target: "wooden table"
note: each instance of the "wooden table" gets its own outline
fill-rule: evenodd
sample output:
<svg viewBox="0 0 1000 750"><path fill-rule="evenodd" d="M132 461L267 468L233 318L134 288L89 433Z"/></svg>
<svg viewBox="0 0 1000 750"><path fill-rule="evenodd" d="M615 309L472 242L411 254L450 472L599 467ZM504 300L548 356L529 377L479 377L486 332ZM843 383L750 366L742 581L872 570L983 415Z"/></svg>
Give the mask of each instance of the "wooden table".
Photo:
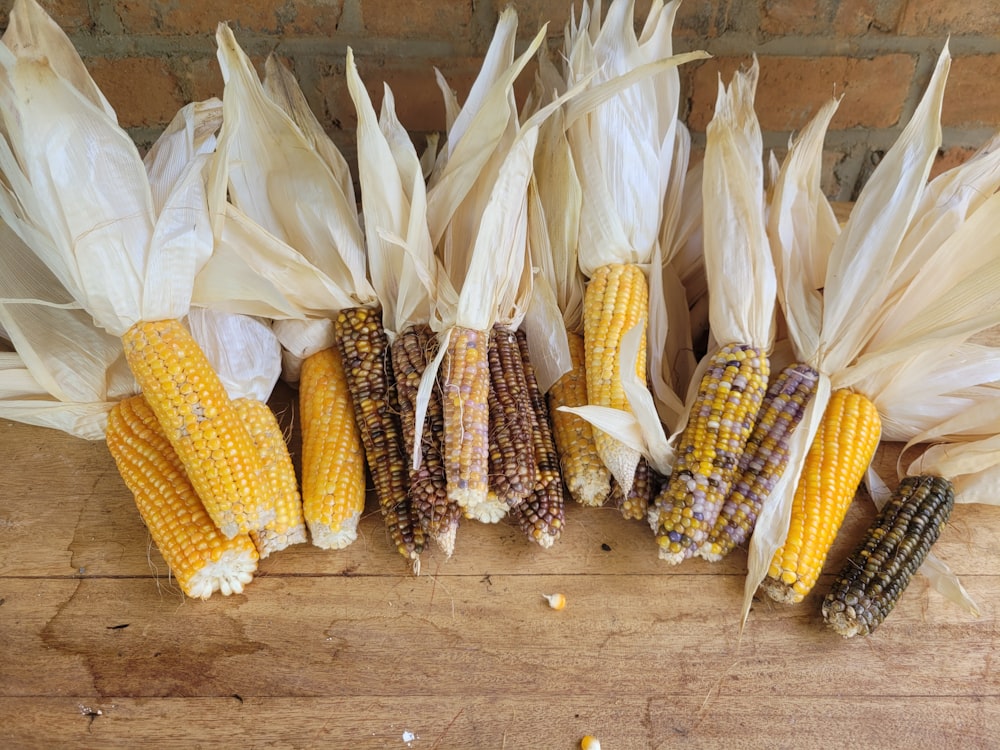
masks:
<svg viewBox="0 0 1000 750"><path fill-rule="evenodd" d="M996 747L1000 715L1000 673L994 671L1000 599L1000 512L990 508L960 505L935 550L954 567L983 612L977 620L916 579L887 623L870 639L845 640L822 626L819 590L796 608L758 601L742 638L737 628L746 556L740 551L718 565L692 561L673 569L658 561L650 528L607 509L569 508L564 538L548 552L526 542L512 526L463 523L451 561L429 551L417 578L388 544L377 509L371 503L357 543L341 552L302 545L271 556L243 595L186 601L168 575L102 442L88 443L53 431L0 421L0 601L0 748L146 748L576 748L585 733L600 737L604 748ZM871 502L859 495L827 568L837 568L872 517ZM890 446L877 458L884 476L892 477L895 454ZM551 610L542 594L564 592L568 602L564 611ZM288 417L286 392L275 404Z"/></svg>

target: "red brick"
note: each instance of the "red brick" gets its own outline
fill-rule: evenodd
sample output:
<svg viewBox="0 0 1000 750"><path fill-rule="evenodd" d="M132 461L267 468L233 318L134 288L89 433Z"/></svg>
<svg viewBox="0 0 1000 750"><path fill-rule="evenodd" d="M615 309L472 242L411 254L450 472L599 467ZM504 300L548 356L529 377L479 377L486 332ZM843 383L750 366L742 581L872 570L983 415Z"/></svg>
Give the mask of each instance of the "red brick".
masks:
<svg viewBox="0 0 1000 750"><path fill-rule="evenodd" d="M218 0L209 3L180 0L170 3L150 3L145 0L116 0L114 8L127 34L194 35L213 34L219 22L228 20L233 27L261 33L329 34L335 31L343 10L343 0L313 0L309 3L289 3L285 0Z"/></svg>
<svg viewBox="0 0 1000 750"><path fill-rule="evenodd" d="M468 39L473 10L473 0L452 0L444 2L401 2L397 0L361 0L361 12L365 29L374 36L392 38L451 39L462 42Z"/></svg>
<svg viewBox="0 0 1000 750"><path fill-rule="evenodd" d="M995 128L1000 126L1000 97L997 93L997 82L1000 78L1000 54L957 57L953 60L945 94L942 116L942 122L945 126L962 127L986 126Z"/></svg>
<svg viewBox="0 0 1000 750"><path fill-rule="evenodd" d="M412 132L442 131L445 126L443 97L435 81L434 66L441 70L450 87L456 91L460 103L464 102L482 63L482 58L450 58L418 62L394 60L389 61L359 56L357 60L359 72L371 96L376 110L380 108L383 95L383 82L389 85L394 95L397 115L405 128ZM318 88L326 124L330 123L352 131L356 125L355 110L347 90L342 61L318 61ZM518 102L522 103L533 81L535 64L531 62L515 84L515 94Z"/></svg>
<svg viewBox="0 0 1000 750"><path fill-rule="evenodd" d="M127 128L165 126L186 102L178 80L164 59L150 57L120 59L94 58L85 61L92 76L116 111L121 126Z"/></svg>
<svg viewBox="0 0 1000 750"><path fill-rule="evenodd" d="M960 165L967 161L977 150L971 147L951 147L951 148L939 150L934 163L930 174L930 178L934 178L942 173Z"/></svg>
<svg viewBox="0 0 1000 750"><path fill-rule="evenodd" d="M915 60L906 54L890 54L872 59L837 57L804 58L779 56L760 57L760 78L757 91L756 108L763 130L788 131L801 129L819 108L832 96L844 94L831 126L832 130L860 127L884 128L893 126L899 121L914 71ZM729 83L734 71L742 64L750 64L748 59L716 58L705 62L687 74L691 97L689 124L695 131L704 131L713 114L720 71L724 82Z"/></svg>
<svg viewBox="0 0 1000 750"><path fill-rule="evenodd" d="M91 15L87 0L39 0L39 4L53 19L56 23L68 33L72 34L78 31L89 30L94 26L94 21ZM0 29L5 29L8 24L9 16L9 8L5 7L0 13Z"/></svg>
<svg viewBox="0 0 1000 750"><path fill-rule="evenodd" d="M800 0L760 0L760 30L769 36L808 35L853 36L862 35L873 31L887 33L895 29L901 10L901 0Z"/></svg>
<svg viewBox="0 0 1000 750"><path fill-rule="evenodd" d="M551 37L562 36L571 14L572 3L565 0L516 0L512 3L508 0L493 0L493 10L498 14L509 5L513 5L518 15L518 33L521 38L531 38L537 33L543 24L548 23L547 35ZM579 18L579 7L577 3L576 13Z"/></svg>
<svg viewBox="0 0 1000 750"><path fill-rule="evenodd" d="M738 26L736 16L739 6L738 0L715 0L711 2L683 2L679 7L675 21L674 32L675 38L686 38L694 40L716 38L728 31L736 30ZM637 5L648 7L648 3L637 3ZM638 17L645 18L645 11Z"/></svg>
<svg viewBox="0 0 1000 750"><path fill-rule="evenodd" d="M940 36L943 42L945 35L988 35L995 36L1000 34L1000 12L995 2L986 1L952 0L941 0L937 2L906 2L899 24L898 33L902 35L929 35Z"/></svg>

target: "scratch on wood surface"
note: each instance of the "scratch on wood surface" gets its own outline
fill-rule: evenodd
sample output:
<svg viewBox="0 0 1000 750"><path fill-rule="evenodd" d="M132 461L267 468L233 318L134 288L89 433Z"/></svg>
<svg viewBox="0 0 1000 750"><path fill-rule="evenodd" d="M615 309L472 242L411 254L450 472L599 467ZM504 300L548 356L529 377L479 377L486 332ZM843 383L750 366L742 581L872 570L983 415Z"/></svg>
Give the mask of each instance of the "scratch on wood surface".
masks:
<svg viewBox="0 0 1000 750"><path fill-rule="evenodd" d="M439 746L444 737L454 724L455 722L464 711L464 705L452 718L444 728L431 747L431 750L433 750Z"/></svg>

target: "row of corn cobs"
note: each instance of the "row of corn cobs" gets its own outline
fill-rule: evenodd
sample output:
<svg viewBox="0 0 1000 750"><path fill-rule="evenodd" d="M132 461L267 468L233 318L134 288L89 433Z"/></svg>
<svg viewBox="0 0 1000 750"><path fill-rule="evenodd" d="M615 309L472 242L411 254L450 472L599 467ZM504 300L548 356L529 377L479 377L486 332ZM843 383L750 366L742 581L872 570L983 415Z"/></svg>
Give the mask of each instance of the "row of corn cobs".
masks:
<svg viewBox="0 0 1000 750"><path fill-rule="evenodd" d="M462 516L490 522L508 516L534 541L547 548L561 536L564 518L564 488L583 505L616 504L626 516L651 522L662 558L674 564L696 555L716 561L745 541L787 458L785 443L803 415L820 373L800 362L770 378L767 351L757 342L724 341L710 356L675 447L671 474L662 478L641 455L559 407L593 404L628 410L619 363L622 336L649 317L648 271L641 262L611 262L589 269L581 330L566 333L574 367L543 394L537 384L523 329L497 324L486 330L452 326L422 424L417 418L420 386L440 339L430 327L413 325L387 338L378 303L340 309L333 321L333 344L304 358L299 378L302 461L301 496L281 429L261 401L232 401L193 337L179 320L139 321L122 333L123 350L142 393L119 403L109 412L107 443L155 541L185 593L194 597L240 590L255 570L257 558L306 540L306 528L316 545L336 549L352 542L365 499L364 468L368 468L391 542L416 569L428 538L451 555ZM778 600L800 601L814 586L831 544L879 441L878 411L864 395L846 389L833 392L796 491L790 529L763 589ZM842 631L869 632L881 621L930 546L952 506L945 479L904 483L862 551L861 579L843 575L823 609ZM625 13L626 0L614 0L608 16ZM644 349L634 366L645 377ZM422 460L411 461L418 441Z"/></svg>

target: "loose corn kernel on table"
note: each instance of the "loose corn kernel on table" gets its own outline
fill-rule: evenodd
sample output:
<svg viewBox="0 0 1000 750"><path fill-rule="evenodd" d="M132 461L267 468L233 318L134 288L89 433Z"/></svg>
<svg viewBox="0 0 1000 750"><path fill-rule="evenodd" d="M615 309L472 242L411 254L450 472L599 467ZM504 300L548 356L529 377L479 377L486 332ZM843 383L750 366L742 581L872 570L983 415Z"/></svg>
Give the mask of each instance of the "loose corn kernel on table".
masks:
<svg viewBox="0 0 1000 750"><path fill-rule="evenodd" d="M528 543L512 525L462 522L452 560L425 552L419 578L389 544L375 502L370 499L357 543L337 553L301 544L267 558L243 595L184 601L149 539L103 442L88 443L49 430L0 421L0 444L7 459L0 483L0 744L4 747L123 747L578 748L581 737L594 734L606 749L678 747L812 748L834 741L843 746L992 748L1000 716L1000 673L993 670L1000 600L1000 510L960 505L934 550L951 564L983 611L976 619L916 579L883 627L872 638L847 641L824 627L818 609L823 592L874 514L863 492L855 503L816 591L797 607L758 600L741 639L738 624L746 557L741 549L717 565L694 559L674 568L659 562L651 529L610 509L568 508L565 536L549 551ZM281 386L272 403L286 425L291 420L293 392ZM882 448L876 461L884 476L894 478L896 449ZM554 610L542 595L564 593L566 608Z"/></svg>

